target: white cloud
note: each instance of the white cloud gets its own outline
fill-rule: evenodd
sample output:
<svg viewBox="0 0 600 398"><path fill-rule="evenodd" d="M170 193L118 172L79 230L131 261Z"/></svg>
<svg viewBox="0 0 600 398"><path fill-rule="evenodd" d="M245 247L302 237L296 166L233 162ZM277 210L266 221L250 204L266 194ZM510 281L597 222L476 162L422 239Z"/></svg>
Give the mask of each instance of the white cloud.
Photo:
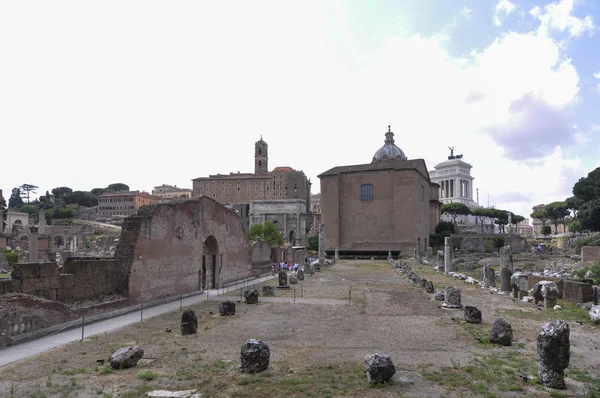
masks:
<svg viewBox="0 0 600 398"><path fill-rule="evenodd" d="M544 11L538 6L534 7L530 12L531 15L539 19L541 23L539 30L542 33L547 35L555 31L568 33L569 37L578 37L585 33L594 34L595 28L592 16L588 15L582 18L572 15L575 7L575 0L559 0L558 2L549 4L544 7Z"/></svg>
<svg viewBox="0 0 600 398"><path fill-rule="evenodd" d="M515 10L516 6L508 0L500 0L496 5L494 10L493 21L496 26L501 26L502 20L509 16L512 11Z"/></svg>
<svg viewBox="0 0 600 398"><path fill-rule="evenodd" d="M594 78L598 79L599 81L600 79L600 72L598 72L593 74ZM598 82L596 87L599 92L600 90L600 82Z"/></svg>
<svg viewBox="0 0 600 398"><path fill-rule="evenodd" d="M16 3L0 17L0 36L19 39L0 42L0 49L8 62L0 63L0 118L7 134L46 144L27 147L27 156L36 162L23 162L23 151L3 151L3 164L20 164L19 173L7 173L5 192L24 182L40 185L40 191L63 185L86 190L120 180L139 190L163 183L191 186L190 179L211 173L252 170L252 144L262 135L269 145L269 167L288 165L302 170L312 179L314 192L319 190L318 174L335 165L366 163L383 142L388 123L396 134L396 142L410 158L424 158L430 168L447 157L447 145L454 145L472 166L481 197L526 216L535 203L562 199L572 175L582 172L579 160L569 158L562 149L585 138L579 130L572 128L571 109L578 99L579 77L570 59L547 31L502 34L486 48L458 58L449 54L443 34L429 37L392 30L362 46L348 12L349 2L284 2L278 1L240 2L238 12L217 2L186 2L167 7L152 2L124 3L120 10L74 2L61 7L41 4L38 13L28 14ZM529 203L520 195L511 202L505 192L520 192L531 198ZM80 147L92 139L99 147L92 153ZM448 27L458 19L470 17L469 9L460 10ZM552 134L545 134L544 120L554 120ZM551 11L539 11L540 22L553 26L559 22L540 19ZM89 165L100 173L92 176L83 165ZM53 167L38 167L50 161Z"/></svg>

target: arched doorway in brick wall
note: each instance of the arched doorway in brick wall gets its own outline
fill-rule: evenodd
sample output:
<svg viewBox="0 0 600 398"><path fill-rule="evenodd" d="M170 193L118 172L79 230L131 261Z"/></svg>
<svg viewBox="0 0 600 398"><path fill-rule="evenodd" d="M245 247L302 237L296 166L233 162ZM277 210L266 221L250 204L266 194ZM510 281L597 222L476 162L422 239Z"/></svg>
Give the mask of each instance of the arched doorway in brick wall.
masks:
<svg viewBox="0 0 600 398"><path fill-rule="evenodd" d="M218 274L219 266L218 268L219 250L217 239L212 235L208 236L203 245L202 267L201 274L201 282L202 290L217 288Z"/></svg>

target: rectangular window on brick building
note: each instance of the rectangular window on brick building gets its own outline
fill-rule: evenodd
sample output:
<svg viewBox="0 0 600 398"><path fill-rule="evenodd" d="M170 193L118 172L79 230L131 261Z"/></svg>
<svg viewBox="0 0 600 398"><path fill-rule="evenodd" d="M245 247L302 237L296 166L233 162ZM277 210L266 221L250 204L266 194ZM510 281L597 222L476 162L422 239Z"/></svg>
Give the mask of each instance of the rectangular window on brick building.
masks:
<svg viewBox="0 0 600 398"><path fill-rule="evenodd" d="M362 185L361 186L361 201L372 201L374 197L373 196L373 184L364 184Z"/></svg>

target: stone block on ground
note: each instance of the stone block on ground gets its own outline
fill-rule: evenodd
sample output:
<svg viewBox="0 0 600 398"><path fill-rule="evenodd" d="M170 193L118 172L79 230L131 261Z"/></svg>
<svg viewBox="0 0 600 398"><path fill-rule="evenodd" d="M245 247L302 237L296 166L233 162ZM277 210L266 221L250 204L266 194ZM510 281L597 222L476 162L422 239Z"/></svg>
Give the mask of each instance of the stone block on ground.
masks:
<svg viewBox="0 0 600 398"><path fill-rule="evenodd" d="M111 353L109 359L111 368L116 369L124 369L129 368L135 366L140 359L144 356L144 351L141 347L137 346L131 346L129 347L124 347L116 350Z"/></svg>
<svg viewBox="0 0 600 398"><path fill-rule="evenodd" d="M426 288L426 292L431 294L435 292L435 288L433 282L431 281L427 281L425 288Z"/></svg>
<svg viewBox="0 0 600 398"><path fill-rule="evenodd" d="M259 295L257 289L250 289L245 291L243 295L244 295L245 302L248 304L258 304L258 299Z"/></svg>
<svg viewBox="0 0 600 398"><path fill-rule="evenodd" d="M182 314L180 326L181 334L184 335L189 335L197 333L198 325L198 320L197 316L193 310L189 309Z"/></svg>
<svg viewBox="0 0 600 398"><path fill-rule="evenodd" d="M476 324L480 324L482 321L482 316L481 311L477 308L473 306L465 306L464 309L464 318L466 322Z"/></svg>
<svg viewBox="0 0 600 398"><path fill-rule="evenodd" d="M445 289L445 295L444 302L442 305L443 308L450 309L458 309L462 308L461 297L461 293L460 289L454 286L447 286Z"/></svg>
<svg viewBox="0 0 600 398"><path fill-rule="evenodd" d="M274 296L274 294L275 290L273 286L271 286L265 285L267 286L263 286L263 296Z"/></svg>
<svg viewBox="0 0 600 398"><path fill-rule="evenodd" d="M290 284L297 284L298 282L298 280L297 275L292 273L293 274L290 274L288 279Z"/></svg>
<svg viewBox="0 0 600 398"><path fill-rule="evenodd" d="M234 316L236 312L236 306L235 302L228 300L227 301L221 302L219 305L219 312L220 316Z"/></svg>
<svg viewBox="0 0 600 398"><path fill-rule="evenodd" d="M270 350L267 343L258 339L250 339L245 342L241 348L240 363L240 368L242 372L249 373L256 373L264 371L269 367L270 355Z"/></svg>
<svg viewBox="0 0 600 398"><path fill-rule="evenodd" d="M387 354L377 354L369 355L365 356L364 362L367 374L368 380L371 383L381 383L389 380L396 372L395 367L392 361Z"/></svg>
<svg viewBox="0 0 600 398"><path fill-rule="evenodd" d="M566 389L566 385L564 379L564 370L569 366L570 358L570 333L569 324L563 320L555 320L541 326L537 339L538 363L538 373L542 385L549 388L558 389Z"/></svg>
<svg viewBox="0 0 600 398"><path fill-rule="evenodd" d="M298 270L297 273L297 277L299 281L303 281L305 278L304 271L300 270Z"/></svg>
<svg viewBox="0 0 600 398"><path fill-rule="evenodd" d="M510 323L503 319L497 319L494 324L491 331L490 336L490 343L499 344L505 346L511 346L513 337L512 327Z"/></svg>
<svg viewBox="0 0 600 398"><path fill-rule="evenodd" d="M444 301L445 297L444 292L440 290L439 290L435 293L434 300L437 301Z"/></svg>
<svg viewBox="0 0 600 398"><path fill-rule="evenodd" d="M283 271L283 270L279 272L278 277L278 282L279 286L287 286L288 284L288 278L287 271Z"/></svg>

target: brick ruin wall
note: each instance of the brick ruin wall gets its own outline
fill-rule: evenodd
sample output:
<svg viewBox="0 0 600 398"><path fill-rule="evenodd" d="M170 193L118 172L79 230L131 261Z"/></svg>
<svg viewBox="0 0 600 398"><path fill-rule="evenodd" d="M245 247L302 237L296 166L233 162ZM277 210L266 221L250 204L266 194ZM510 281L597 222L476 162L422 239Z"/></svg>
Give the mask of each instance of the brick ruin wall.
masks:
<svg viewBox="0 0 600 398"><path fill-rule="evenodd" d="M595 262L600 260L600 246L582 246L581 249L581 262Z"/></svg>
<svg viewBox="0 0 600 398"><path fill-rule="evenodd" d="M258 261L254 267L252 248L239 215L206 196L196 199L178 203L171 203L144 207L136 216L126 219L115 256L120 258L123 266L129 270L129 298L134 302L199 291L204 284L207 288L224 285L240 279L256 276L263 272L265 259L257 254L254 258ZM217 262L212 266L213 257Z"/></svg>
<svg viewBox="0 0 600 398"><path fill-rule="evenodd" d="M271 265L274 263L271 258L272 252L271 248L264 240L258 240L251 243L251 256L252 266L255 271L259 274L268 273L271 269Z"/></svg>
<svg viewBox="0 0 600 398"><path fill-rule="evenodd" d="M0 288L0 294L9 293L22 293L63 302L72 302L95 298L116 293L126 294L127 276L119 265L118 260L111 258L68 258L62 269L54 262L15 264L11 280L3 282Z"/></svg>

